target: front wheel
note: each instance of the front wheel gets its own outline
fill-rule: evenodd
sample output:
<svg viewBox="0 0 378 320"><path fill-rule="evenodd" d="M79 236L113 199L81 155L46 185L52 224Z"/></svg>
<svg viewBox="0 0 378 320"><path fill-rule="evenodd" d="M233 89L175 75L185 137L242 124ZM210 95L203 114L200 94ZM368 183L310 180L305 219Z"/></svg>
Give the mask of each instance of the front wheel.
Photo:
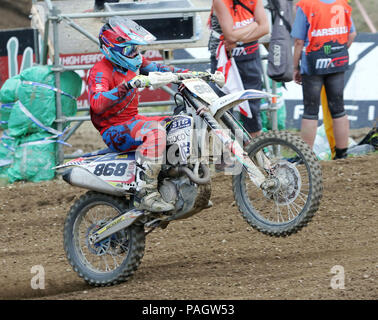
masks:
<svg viewBox="0 0 378 320"><path fill-rule="evenodd" d="M72 207L66 219L64 226L64 248L68 259L74 270L88 283L95 286L104 286L116 284L127 280L136 270L144 254L145 242L145 235L143 225L133 225L112 235L98 243L93 244L90 240L92 234L114 218L132 208L125 198L116 197L96 192L89 191L78 199Z"/></svg>
<svg viewBox="0 0 378 320"><path fill-rule="evenodd" d="M272 187L263 189L256 186L250 179L245 169L238 175L233 176L233 190L236 203L245 220L254 228L263 233L272 236L287 236L296 232L305 226L312 218L319 207L323 189L322 184L321 168L313 152L305 142L295 135L282 131L270 131L254 139L252 143L247 146L245 151L259 169L271 183ZM260 160L267 159L267 161Z"/></svg>

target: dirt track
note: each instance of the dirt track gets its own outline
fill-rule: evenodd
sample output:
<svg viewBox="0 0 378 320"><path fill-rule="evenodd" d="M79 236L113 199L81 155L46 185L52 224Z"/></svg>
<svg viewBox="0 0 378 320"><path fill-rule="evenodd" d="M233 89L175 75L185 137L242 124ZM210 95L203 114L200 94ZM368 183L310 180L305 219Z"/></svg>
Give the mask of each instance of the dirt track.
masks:
<svg viewBox="0 0 378 320"><path fill-rule="evenodd" d="M157 230L147 237L145 256L140 267L129 282L109 288L91 288L73 272L65 257L62 242L62 229L66 214L72 204L85 190L74 188L58 179L37 184L20 183L0 188L0 238L2 245L0 249L0 299L150 299L356 299L378 300L378 221L377 216L378 154L338 161L322 162L324 187L324 193L321 207L311 223L297 234L286 238L270 238L250 228L242 218L233 202L230 177L219 175L213 178L213 208L204 211L190 219L172 223L164 230ZM84 130L75 135L74 147L89 151L102 146L97 133ZM43 265L45 272L45 290L35 290L31 289L31 281L35 273L31 273L31 268L36 265ZM331 289L332 269L336 265L343 266L345 273L345 290ZM9 17L11 22L21 20L6 13L3 18ZM11 27L28 26L28 19L19 24ZM10 22L4 19L3 28L10 27Z"/></svg>
<svg viewBox="0 0 378 320"><path fill-rule="evenodd" d="M322 162L324 185L324 194L321 207L311 223L299 233L286 238L271 238L254 230L246 224L233 203L230 176L218 175L213 179L213 208L204 211L189 219L171 223L165 230L156 230L147 237L145 255L138 270L129 282L109 288L90 288L72 270L65 257L62 242L62 231L65 215L73 203L85 190L74 188L59 179L35 184L20 183L0 188L0 240L3 245L0 249L0 299L147 299L378 299L378 221L377 217L378 153L340 161ZM87 152L103 145L90 126L83 126L70 142ZM336 265L343 266L345 273L345 290L331 290L331 268ZM45 272L45 290L32 290L31 280L35 274L30 271L34 265L43 265Z"/></svg>

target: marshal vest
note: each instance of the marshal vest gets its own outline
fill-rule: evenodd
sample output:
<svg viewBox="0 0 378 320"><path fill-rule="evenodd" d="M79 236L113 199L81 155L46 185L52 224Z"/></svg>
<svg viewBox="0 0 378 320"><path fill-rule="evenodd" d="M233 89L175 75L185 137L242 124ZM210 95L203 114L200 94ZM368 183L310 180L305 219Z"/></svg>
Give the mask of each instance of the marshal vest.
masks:
<svg viewBox="0 0 378 320"><path fill-rule="evenodd" d="M228 9L233 19L233 25L234 29L240 28L248 25L255 21L254 13L257 1L263 1L261 0L256 0L252 1L248 0L241 0L237 1L231 0L222 0ZM258 41L255 41L241 45L240 45L233 49L232 54L236 62L237 61L243 61L248 60L255 59L259 56L258 45ZM249 10L242 6L247 6Z"/></svg>
<svg viewBox="0 0 378 320"><path fill-rule="evenodd" d="M345 71L348 67L349 59L347 44L351 25L351 16L352 8L348 5L346 0L337 0L333 3L329 4L323 2L319 0L301 0L297 5L305 14L310 25L308 32L308 38L309 42L306 48L306 57L309 68L310 74L325 74Z"/></svg>

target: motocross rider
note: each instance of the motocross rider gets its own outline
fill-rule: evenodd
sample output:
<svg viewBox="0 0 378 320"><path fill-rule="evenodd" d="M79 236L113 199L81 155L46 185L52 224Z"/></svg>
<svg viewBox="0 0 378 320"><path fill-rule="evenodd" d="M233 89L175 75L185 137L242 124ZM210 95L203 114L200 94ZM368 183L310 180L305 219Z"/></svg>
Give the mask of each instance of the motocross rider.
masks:
<svg viewBox="0 0 378 320"><path fill-rule="evenodd" d="M138 50L138 45L144 45L155 39L149 32L131 20L123 17L112 17L101 29L99 34L100 50L104 54L104 58L93 66L88 75L88 89L91 119L94 126L100 133L106 145L114 152L123 152L137 149L137 154L143 158L141 164L145 173L144 178L146 183L145 187L135 198L134 207L153 212L166 212L174 209L173 204L165 202L159 193L157 177L161 169L161 161L166 144L166 134L164 126L164 122L168 121L168 117L161 116L147 117L138 114L139 88L150 86L147 76L149 72L187 72L188 70L168 66L147 60Z"/></svg>

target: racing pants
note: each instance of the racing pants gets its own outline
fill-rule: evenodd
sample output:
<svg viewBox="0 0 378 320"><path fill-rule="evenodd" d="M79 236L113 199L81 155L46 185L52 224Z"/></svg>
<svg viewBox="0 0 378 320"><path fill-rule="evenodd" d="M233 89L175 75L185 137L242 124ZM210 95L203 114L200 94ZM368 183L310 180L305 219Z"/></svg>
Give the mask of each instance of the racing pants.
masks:
<svg viewBox="0 0 378 320"><path fill-rule="evenodd" d="M156 160L162 157L166 146L166 139L165 122L169 121L169 117L165 116L146 117L138 114L129 120L121 124L113 126L104 131L102 135L103 140L108 147L114 152L124 152L134 150L136 150L140 157L150 160Z"/></svg>

